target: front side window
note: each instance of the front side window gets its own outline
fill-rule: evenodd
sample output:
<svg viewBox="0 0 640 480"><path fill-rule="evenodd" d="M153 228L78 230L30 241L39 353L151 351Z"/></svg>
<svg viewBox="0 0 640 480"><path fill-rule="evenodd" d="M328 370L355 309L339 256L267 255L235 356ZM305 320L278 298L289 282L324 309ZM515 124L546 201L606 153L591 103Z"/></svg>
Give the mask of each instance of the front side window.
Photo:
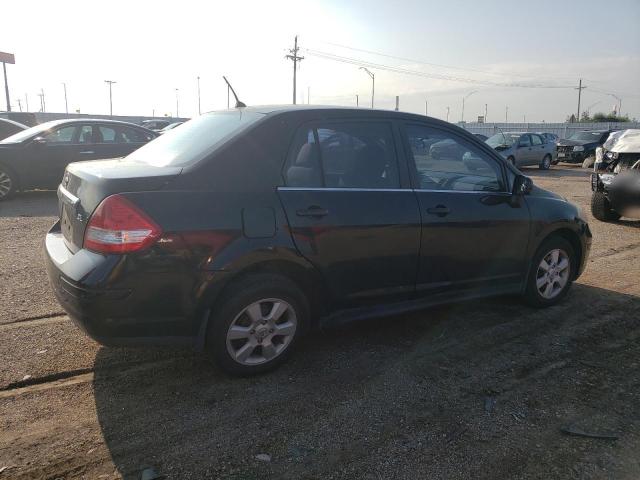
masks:
<svg viewBox="0 0 640 480"><path fill-rule="evenodd" d="M521 147L530 147L531 145L531 141L529 135L522 135L519 140L519 144L517 144Z"/></svg>
<svg viewBox="0 0 640 480"><path fill-rule="evenodd" d="M116 143L116 131L113 127L99 126L98 129L99 133L98 138L98 143Z"/></svg>
<svg viewBox="0 0 640 480"><path fill-rule="evenodd" d="M416 169L418 183L417 188L427 190L450 191L503 191L501 168L497 162L484 152L453 133L420 125L406 125L406 131L407 139Z"/></svg>
<svg viewBox="0 0 640 480"><path fill-rule="evenodd" d="M542 145L543 143L541 137L535 134L533 134L531 135L532 145L536 146L537 145Z"/></svg>
<svg viewBox="0 0 640 480"><path fill-rule="evenodd" d="M76 131L76 126L67 126L53 131L44 136L48 143L58 144L65 143L72 143L75 131Z"/></svg>
<svg viewBox="0 0 640 480"><path fill-rule="evenodd" d="M344 123L329 123L301 129L297 134L290 152L285 171L285 179L287 186L306 187L383 189L400 187L397 160L391 127L387 123L346 122Z"/></svg>

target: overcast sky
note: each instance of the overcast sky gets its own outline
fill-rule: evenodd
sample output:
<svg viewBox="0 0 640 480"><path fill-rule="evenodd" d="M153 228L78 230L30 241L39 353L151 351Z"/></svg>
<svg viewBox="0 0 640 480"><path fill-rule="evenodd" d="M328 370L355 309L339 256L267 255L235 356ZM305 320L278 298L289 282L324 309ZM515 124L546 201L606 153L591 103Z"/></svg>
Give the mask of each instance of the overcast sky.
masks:
<svg viewBox="0 0 640 480"><path fill-rule="evenodd" d="M30 110L39 110L39 90L44 89L47 111L64 111L63 81L67 85L69 110L98 114L109 113L107 78L118 82L113 86L114 114L128 115L176 114L176 87L181 117L198 114L196 77L201 76L201 111L227 108L227 91L221 76L226 74L244 102L253 105L292 102L292 62L284 58L297 33L303 59L298 79L298 100L306 103L309 86L311 103L350 105L371 105L371 79L356 65L318 57L317 52L423 73L428 76L408 75L371 67L376 76L375 107L392 109L399 94L401 110L424 113L426 100L430 116L445 118L449 106L451 121L460 121L463 97L473 92L465 102L465 119L469 121L488 111L488 121L504 121L507 105L509 121L562 121L577 109L577 91L571 88L583 77L582 110L611 111L616 100L609 93L622 97L622 113L640 118L640 0L576 1L402 1L376 0L336 1L308 0L286 1L156 1L112 0L103 2L24 0L1 2L0 50L16 54L16 64L7 66L13 108L18 110L18 98L24 110L27 94Z"/></svg>

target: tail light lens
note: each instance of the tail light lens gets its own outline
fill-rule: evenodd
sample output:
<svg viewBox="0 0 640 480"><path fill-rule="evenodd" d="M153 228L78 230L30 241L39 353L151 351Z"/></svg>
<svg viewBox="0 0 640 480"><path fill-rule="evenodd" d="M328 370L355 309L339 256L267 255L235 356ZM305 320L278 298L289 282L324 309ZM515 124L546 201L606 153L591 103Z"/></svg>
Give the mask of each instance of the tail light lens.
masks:
<svg viewBox="0 0 640 480"><path fill-rule="evenodd" d="M84 237L84 248L100 253L120 254L140 251L155 243L161 236L162 230L154 221L139 208L124 197L116 194L108 197L101 202L89 220Z"/></svg>

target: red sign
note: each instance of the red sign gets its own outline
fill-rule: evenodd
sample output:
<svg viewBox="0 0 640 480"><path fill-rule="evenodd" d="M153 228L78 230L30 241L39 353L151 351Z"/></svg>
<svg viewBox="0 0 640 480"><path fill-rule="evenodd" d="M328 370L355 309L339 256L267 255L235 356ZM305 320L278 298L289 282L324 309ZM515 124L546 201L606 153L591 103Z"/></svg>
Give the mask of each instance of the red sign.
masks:
<svg viewBox="0 0 640 480"><path fill-rule="evenodd" d="M0 52L0 62L4 63L15 64L15 58L14 54L2 52Z"/></svg>

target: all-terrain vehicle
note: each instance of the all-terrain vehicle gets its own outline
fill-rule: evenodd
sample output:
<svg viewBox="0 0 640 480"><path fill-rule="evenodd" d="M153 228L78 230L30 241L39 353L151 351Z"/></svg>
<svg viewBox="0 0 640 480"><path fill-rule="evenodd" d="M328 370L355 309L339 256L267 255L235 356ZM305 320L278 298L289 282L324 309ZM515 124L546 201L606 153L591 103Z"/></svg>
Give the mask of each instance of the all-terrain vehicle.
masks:
<svg viewBox="0 0 640 480"><path fill-rule="evenodd" d="M593 216L597 219L603 221L616 221L622 216L640 218L640 129L629 129L611 136L603 146L597 149L596 154L595 172L591 175L591 186L592 190L591 209Z"/></svg>

